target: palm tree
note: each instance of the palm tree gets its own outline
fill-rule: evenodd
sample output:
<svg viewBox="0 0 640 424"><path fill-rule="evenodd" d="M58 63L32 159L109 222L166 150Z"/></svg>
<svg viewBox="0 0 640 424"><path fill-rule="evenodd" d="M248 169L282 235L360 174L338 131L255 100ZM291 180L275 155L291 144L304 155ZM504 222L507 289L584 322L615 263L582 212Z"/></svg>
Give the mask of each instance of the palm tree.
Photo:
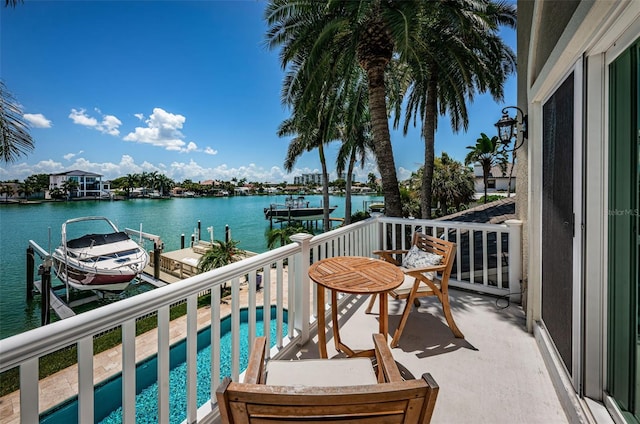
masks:
<svg viewBox="0 0 640 424"><path fill-rule="evenodd" d="M289 224L281 228L277 228L269 229L265 232L265 236L267 240L267 245L268 249L274 249L277 245L282 246L292 243L291 236L298 233L310 233L308 229L301 225L297 224Z"/></svg>
<svg viewBox="0 0 640 424"><path fill-rule="evenodd" d="M61 185L61 189L64 194L66 195L67 199L71 197L72 192L77 191L79 187L79 183L75 180L68 179L64 181L63 181Z"/></svg>
<svg viewBox="0 0 640 424"><path fill-rule="evenodd" d="M294 136L288 147L284 165L286 171L291 172L298 158L306 151L310 151L317 148L321 165L323 184L322 190L323 194L323 230L328 232L330 228L329 215L328 173L324 148L325 141L318 130L315 125L304 117L295 116L283 121L278 130L278 136L282 137L287 136Z"/></svg>
<svg viewBox="0 0 640 424"><path fill-rule="evenodd" d="M0 185L0 194L4 195L5 197L5 203L8 202L8 197L11 196L15 193L15 191L12 186L8 185Z"/></svg>
<svg viewBox="0 0 640 424"><path fill-rule="evenodd" d="M265 15L268 24L267 43L270 48L281 46L280 55L283 69L291 69L285 80L285 86L297 87L299 77L303 77L305 85L299 89L302 97L301 104L311 105L318 97L318 93L328 86L340 91L340 84L349 85L348 79L355 75L354 68L359 66L366 74L375 155L381 175L387 215L392 216L401 216L401 202L388 124L385 83L385 70L395 50L402 55L413 54L411 35L416 27L416 2L393 2L378 0L329 0L322 2L314 0L269 0Z"/></svg>
<svg viewBox="0 0 640 424"><path fill-rule="evenodd" d="M245 254L244 250L238 248L239 241L235 240L224 241L216 240L213 244L211 248L206 251L198 261L198 268L201 272L205 272L217 268L224 266L237 261L239 256Z"/></svg>
<svg viewBox="0 0 640 424"><path fill-rule="evenodd" d="M465 159L465 164L477 163L481 165L483 172L484 194L484 203L487 203L487 198L488 178L493 167L498 165L504 173L508 162L508 158L506 152L502 149L498 149L500 143L497 135L490 138L485 134L481 132L481 137L477 139L475 146L467 146L467 149L470 149Z"/></svg>
<svg viewBox="0 0 640 424"><path fill-rule="evenodd" d="M0 82L0 160L6 163L11 163L16 161L21 155L26 154L34 149L34 142L29 132L28 126L23 117L23 112L21 107L15 98L8 90L3 81ZM16 2L12 2L14 6Z"/></svg>
<svg viewBox="0 0 640 424"><path fill-rule="evenodd" d="M327 83L323 83L310 102L305 96L304 88L310 84L305 74L299 75L295 71L291 71L290 78L285 80L284 89L288 94L283 96L283 103L293 108L291 117L282 122L277 133L279 137L290 136L294 137L290 142L284 162L284 167L288 172L292 171L296 161L305 151L310 151L317 148L322 171L323 215L323 231L330 231L329 210L329 177L326 160L324 145L338 138L340 111L344 100L341 90Z"/></svg>
<svg viewBox="0 0 640 424"><path fill-rule="evenodd" d="M166 196L171 190L175 186L175 182L164 174L158 174L156 182L157 186L156 188L160 190L159 191L161 196Z"/></svg>
<svg viewBox="0 0 640 424"><path fill-rule="evenodd" d="M342 118L342 124L339 131L340 137L342 144L336 160L337 170L339 174L344 172L346 165L345 206L344 224L347 225L351 223L351 215L352 205L351 200L352 176L355 165L358 160L363 168L366 155L368 150L373 150L373 138L371 134L370 118L366 93L366 88L361 84L352 91Z"/></svg>
<svg viewBox="0 0 640 424"><path fill-rule="evenodd" d="M434 148L438 114L449 114L452 130L468 129L468 115L466 103L472 101L476 93L489 92L499 102L503 97L503 86L507 76L515 70L515 54L502 41L497 33L500 25L515 27L516 21L515 6L502 1L484 0L451 0L449 1L424 2L418 11L420 24L420 42L415 44L416 55L407 57L406 63L411 74L404 125L405 134L410 122L415 122L416 117L422 121L422 135L425 145L425 153L421 200L422 218L430 218L434 159ZM395 126L400 121L396 113ZM399 96L399 102L406 100Z"/></svg>
<svg viewBox="0 0 640 424"><path fill-rule="evenodd" d="M36 188L31 184L30 184L28 180L23 181L25 182L19 184L18 187L18 193L24 195L26 201L34 192Z"/></svg>

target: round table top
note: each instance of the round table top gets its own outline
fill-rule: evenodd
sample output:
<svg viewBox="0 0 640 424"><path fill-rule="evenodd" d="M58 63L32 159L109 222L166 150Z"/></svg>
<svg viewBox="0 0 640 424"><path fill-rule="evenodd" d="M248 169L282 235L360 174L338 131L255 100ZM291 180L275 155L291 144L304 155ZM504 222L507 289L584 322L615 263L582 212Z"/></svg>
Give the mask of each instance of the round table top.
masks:
<svg viewBox="0 0 640 424"><path fill-rule="evenodd" d="M404 279L404 274L396 265L378 259L354 256L339 256L321 260L312 264L309 269L309 277L315 282L327 288L341 292L356 294L364 294L379 293L391 290L401 285Z"/></svg>

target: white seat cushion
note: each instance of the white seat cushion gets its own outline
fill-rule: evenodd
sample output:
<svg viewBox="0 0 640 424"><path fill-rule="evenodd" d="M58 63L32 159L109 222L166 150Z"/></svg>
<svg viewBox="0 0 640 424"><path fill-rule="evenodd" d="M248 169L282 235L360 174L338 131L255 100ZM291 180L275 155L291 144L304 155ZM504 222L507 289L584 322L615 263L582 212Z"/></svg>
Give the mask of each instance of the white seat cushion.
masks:
<svg viewBox="0 0 640 424"><path fill-rule="evenodd" d="M400 286L395 289L391 290L390 295L394 297L404 296L408 296L414 284L415 278L409 275L405 274L403 282ZM420 283L418 290L418 294L423 293L429 292L433 292L431 288L424 283ZM433 281L436 287L440 288L440 280L435 277L435 273L431 272L424 274ZM404 271L407 269L400 268Z"/></svg>
<svg viewBox="0 0 640 424"><path fill-rule="evenodd" d="M345 358L343 359L312 359L285 361L281 360L271 360L267 362L266 384L270 385L285 386L329 387L377 384L377 379L370 358Z"/></svg>

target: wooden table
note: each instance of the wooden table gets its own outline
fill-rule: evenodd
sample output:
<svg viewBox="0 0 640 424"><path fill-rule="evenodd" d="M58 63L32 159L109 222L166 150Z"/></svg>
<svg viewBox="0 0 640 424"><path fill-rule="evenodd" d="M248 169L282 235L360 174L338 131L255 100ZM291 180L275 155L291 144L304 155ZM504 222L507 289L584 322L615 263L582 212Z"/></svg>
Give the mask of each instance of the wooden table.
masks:
<svg viewBox="0 0 640 424"><path fill-rule="evenodd" d="M379 331L386 339L388 331L388 311L387 292L401 285L404 279L404 274L398 267L382 260L364 257L340 256L317 261L309 267L309 277L320 286L317 295L318 327L318 341L321 358L327 358L326 341L325 302L324 288L331 289L332 305L332 318L334 338L336 350L345 352L349 356L372 356L374 349L356 352L341 342L339 333L338 318L337 292L356 294L379 294L380 313L379 318Z"/></svg>

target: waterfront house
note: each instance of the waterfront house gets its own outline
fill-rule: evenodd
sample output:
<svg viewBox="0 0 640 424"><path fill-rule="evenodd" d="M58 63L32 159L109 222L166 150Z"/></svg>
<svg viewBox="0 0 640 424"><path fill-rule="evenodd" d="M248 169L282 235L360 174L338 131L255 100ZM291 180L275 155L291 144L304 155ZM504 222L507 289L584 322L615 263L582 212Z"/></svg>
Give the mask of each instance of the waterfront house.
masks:
<svg viewBox="0 0 640 424"><path fill-rule="evenodd" d="M49 190L58 189L63 189L65 182L74 180L77 184L77 188L68 195L73 198L82 198L89 197L93 198L110 197L110 182L102 182L102 175L86 171L74 170L65 172L59 173L49 175ZM50 198L47 192L47 198Z"/></svg>
<svg viewBox="0 0 640 424"><path fill-rule="evenodd" d="M2 418L18 414L24 423L37 422L39 409L63 388L38 382L38 359L44 355L69 344L78 346L77 385L80 423L94 420L94 375L93 336L115 326L122 328L122 348L111 359L123 370L122 395L124 422L135 421L136 345L135 318L157 313L158 327L154 341L158 356L158 421L167 422L171 413L181 412L189 423L220 421L215 396L200 406L196 400L197 295L208 289L214 294L208 315L216 324L222 315L217 287L231 281L232 379L240 380L239 337L241 282L248 275L249 338L255 337L256 281L258 270L273 269L263 276L263 296L279 310L288 309L288 332L276 331L271 357L303 358L317 356L316 319L312 300L318 293L306 274L311 260L340 255L373 256L374 249L408 247L406 235L417 229L460 241L460 233L480 234L480 253L486 252L486 241L491 233L508 240L508 255L496 267L506 267L493 285L489 281L485 254L469 256L484 266L464 279L458 269L452 270L452 311L466 339L455 339L442 319L438 306L424 302L412 312L399 347L392 354L407 374L431 373L441 387L433 418L434 423L480 422L487 423L606 423L639 422L638 308L639 172L638 136L640 1L519 1L518 5L518 106L528 117L528 135L518 153L516 213L518 218L499 225L375 217L313 237L306 235L293 236L295 243L81 315L0 341L0 371L20 366L19 400L3 402ZM179 411L169 411L169 306L186 300L188 315L179 331L187 338L186 406ZM341 298L342 337L368 342L377 317L362 313L367 299L345 296ZM398 324L399 305L390 302L390 329ZM219 334L212 331L212 356L219 358ZM218 365L212 366L212 393L221 378Z"/></svg>

